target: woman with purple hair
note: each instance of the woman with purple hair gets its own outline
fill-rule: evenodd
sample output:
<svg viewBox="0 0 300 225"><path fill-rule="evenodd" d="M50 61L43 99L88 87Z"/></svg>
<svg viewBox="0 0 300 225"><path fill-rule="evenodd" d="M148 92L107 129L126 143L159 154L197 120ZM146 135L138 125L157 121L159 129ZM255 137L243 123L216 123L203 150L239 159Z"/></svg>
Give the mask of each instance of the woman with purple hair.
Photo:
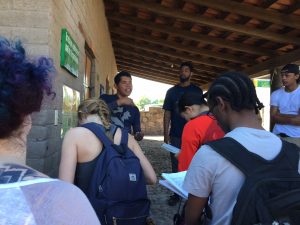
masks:
<svg viewBox="0 0 300 225"><path fill-rule="evenodd" d="M54 71L52 61L44 57L31 62L26 56L25 51L20 42L12 42L0 36L0 224L18 225L21 224L31 225L70 224L74 225L100 224L92 208L84 194L76 187L68 183L47 177L47 176L25 165L27 136L31 128L31 119L30 114L40 110L44 94L51 96L55 96L51 84L51 77Z"/></svg>

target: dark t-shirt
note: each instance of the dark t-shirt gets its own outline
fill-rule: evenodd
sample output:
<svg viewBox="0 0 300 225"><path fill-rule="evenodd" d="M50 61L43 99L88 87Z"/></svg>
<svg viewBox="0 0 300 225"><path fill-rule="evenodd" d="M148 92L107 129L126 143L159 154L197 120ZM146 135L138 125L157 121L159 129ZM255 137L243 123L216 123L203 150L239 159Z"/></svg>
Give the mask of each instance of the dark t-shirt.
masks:
<svg viewBox="0 0 300 225"><path fill-rule="evenodd" d="M201 92L202 94L202 90L198 87L192 84L188 85L190 86L185 87L179 86L181 85L176 85L168 90L164 101L163 109L171 112L171 123L170 136L181 138L182 133L184 125L185 125L186 121L185 119L181 117L179 113L177 104L179 99L184 93L189 92Z"/></svg>
<svg viewBox="0 0 300 225"><path fill-rule="evenodd" d="M115 95L110 95L104 94L99 97L107 103L110 109L112 114L111 117L112 122L117 126L126 129L131 134L133 130L133 134L134 134L141 131L140 120L140 113L137 107L136 106L126 105L118 106L116 102L119 96Z"/></svg>

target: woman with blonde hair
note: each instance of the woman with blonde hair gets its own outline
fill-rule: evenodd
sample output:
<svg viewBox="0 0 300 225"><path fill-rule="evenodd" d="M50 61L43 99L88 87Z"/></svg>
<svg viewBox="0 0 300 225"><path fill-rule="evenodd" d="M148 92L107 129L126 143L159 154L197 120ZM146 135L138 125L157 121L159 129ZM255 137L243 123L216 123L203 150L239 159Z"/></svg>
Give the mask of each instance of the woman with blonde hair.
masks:
<svg viewBox="0 0 300 225"><path fill-rule="evenodd" d="M82 126L88 124L92 124L98 127L111 139L114 145L120 146L121 140L124 133L120 128L118 128L111 124L110 119L110 112L108 107L104 101L100 99L86 99L78 106L78 122L79 126L75 128L71 128L66 134L63 141L61 161L59 171L59 178L65 181L75 184L88 195L91 179L98 160L101 157L101 153L105 150L103 142L90 130ZM143 153L140 147L132 135L126 133L128 136L128 147L134 154L138 158L147 184L152 184L156 183L156 175L150 163Z"/></svg>

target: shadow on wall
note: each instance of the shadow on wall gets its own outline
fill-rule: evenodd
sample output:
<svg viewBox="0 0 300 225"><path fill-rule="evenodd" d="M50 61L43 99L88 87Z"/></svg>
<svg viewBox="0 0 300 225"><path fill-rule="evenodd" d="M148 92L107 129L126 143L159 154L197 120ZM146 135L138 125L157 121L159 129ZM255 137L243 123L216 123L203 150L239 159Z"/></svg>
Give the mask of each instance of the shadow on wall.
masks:
<svg viewBox="0 0 300 225"><path fill-rule="evenodd" d="M149 111L141 111L141 128L145 135L163 135L163 117L164 111L161 106L156 106L158 107L149 107Z"/></svg>

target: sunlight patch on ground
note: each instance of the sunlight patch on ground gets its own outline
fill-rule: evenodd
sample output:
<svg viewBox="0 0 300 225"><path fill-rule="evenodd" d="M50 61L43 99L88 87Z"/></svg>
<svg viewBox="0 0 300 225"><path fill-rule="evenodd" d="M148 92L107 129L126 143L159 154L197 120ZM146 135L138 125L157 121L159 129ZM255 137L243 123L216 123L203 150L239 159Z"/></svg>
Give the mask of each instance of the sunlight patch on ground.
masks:
<svg viewBox="0 0 300 225"><path fill-rule="evenodd" d="M163 141L164 137L162 136L144 136L144 139L149 140Z"/></svg>

